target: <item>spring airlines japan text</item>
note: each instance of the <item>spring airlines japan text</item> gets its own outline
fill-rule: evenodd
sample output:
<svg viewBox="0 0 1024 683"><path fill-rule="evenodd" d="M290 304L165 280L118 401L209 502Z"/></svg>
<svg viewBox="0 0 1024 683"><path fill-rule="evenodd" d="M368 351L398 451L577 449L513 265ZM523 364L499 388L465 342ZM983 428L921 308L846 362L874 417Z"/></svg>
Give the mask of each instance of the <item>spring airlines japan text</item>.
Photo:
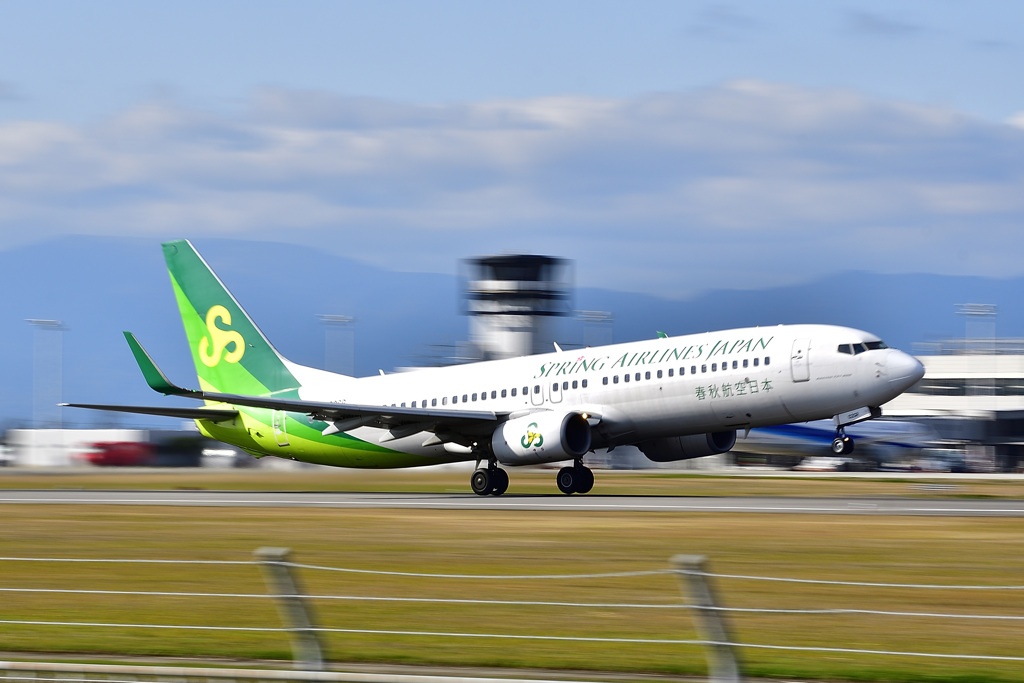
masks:
<svg viewBox="0 0 1024 683"><path fill-rule="evenodd" d="M767 350L774 337L733 340L721 339L713 342L677 347L658 348L645 351L628 352L619 356L587 357L585 353L574 360L542 363L534 379L596 371L655 365L687 360L707 360L715 357L728 356Z"/></svg>

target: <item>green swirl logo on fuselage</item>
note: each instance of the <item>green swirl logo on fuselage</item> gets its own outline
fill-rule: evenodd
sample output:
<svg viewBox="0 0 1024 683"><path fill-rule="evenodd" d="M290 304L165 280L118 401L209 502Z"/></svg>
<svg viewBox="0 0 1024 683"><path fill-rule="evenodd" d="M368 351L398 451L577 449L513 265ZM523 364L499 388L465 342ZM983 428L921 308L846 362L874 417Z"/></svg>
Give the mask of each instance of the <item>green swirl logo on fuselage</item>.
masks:
<svg viewBox="0 0 1024 683"><path fill-rule="evenodd" d="M523 448L539 448L543 446L544 440L542 435L538 432L534 431L538 426L536 422L529 424L526 433L521 440L521 444Z"/></svg>
<svg viewBox="0 0 1024 683"><path fill-rule="evenodd" d="M204 336L200 341L198 350L200 358L204 365L211 368L216 366L221 361L222 355L225 362L236 363L243 357L245 350L244 339L239 332L218 327L217 320L222 320L225 326L231 326L231 314L224 306L216 305L209 309L205 321L209 336ZM232 351L227 350L228 345L233 345Z"/></svg>

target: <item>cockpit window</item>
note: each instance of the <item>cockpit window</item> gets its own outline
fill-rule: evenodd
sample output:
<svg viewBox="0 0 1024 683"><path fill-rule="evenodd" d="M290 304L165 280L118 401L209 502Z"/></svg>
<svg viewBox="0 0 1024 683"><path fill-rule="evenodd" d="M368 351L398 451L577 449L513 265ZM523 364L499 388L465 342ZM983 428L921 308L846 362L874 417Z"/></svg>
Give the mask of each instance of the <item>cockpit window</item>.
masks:
<svg viewBox="0 0 1024 683"><path fill-rule="evenodd" d="M862 343L852 344L853 350L855 355L865 352L868 348Z"/></svg>
<svg viewBox="0 0 1024 683"><path fill-rule="evenodd" d="M840 344L837 349L839 353L848 354L852 355L852 350L850 344Z"/></svg>
<svg viewBox="0 0 1024 683"><path fill-rule="evenodd" d="M865 344L868 350L872 350L885 349L889 348L883 341L877 340L879 341L869 341Z"/></svg>

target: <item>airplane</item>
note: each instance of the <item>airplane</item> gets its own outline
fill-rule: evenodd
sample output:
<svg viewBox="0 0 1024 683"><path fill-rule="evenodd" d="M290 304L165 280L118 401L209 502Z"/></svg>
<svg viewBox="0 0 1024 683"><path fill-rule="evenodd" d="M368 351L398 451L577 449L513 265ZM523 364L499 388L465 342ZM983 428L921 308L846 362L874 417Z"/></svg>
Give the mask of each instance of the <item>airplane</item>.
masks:
<svg viewBox="0 0 1024 683"><path fill-rule="evenodd" d="M654 462L671 462L727 452L735 445L737 430L829 418L836 424L832 452L845 453L853 448L844 427L881 415L880 406L908 389L924 375L923 365L911 355L889 347L874 334L845 327L807 324L744 328L631 342L544 354L356 378L294 363L280 355L188 240L163 243L163 251L197 373L199 389L188 389L170 382L131 332L123 333L148 385L157 392L204 401L203 406L187 407L63 404L76 407L193 419L203 435L238 447L255 457L274 456L310 463L351 468L401 468L475 460L469 486L478 495L503 495L510 485L505 467L572 461L557 471L556 485L563 494L591 492L595 477L583 460L595 450L634 444Z"/></svg>

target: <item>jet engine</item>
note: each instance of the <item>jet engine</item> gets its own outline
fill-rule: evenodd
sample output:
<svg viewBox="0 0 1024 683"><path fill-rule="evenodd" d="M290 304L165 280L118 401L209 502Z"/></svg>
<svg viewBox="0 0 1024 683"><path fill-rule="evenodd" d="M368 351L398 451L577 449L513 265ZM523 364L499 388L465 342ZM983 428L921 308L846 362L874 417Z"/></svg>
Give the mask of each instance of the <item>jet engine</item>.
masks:
<svg viewBox="0 0 1024 683"><path fill-rule="evenodd" d="M725 431L656 439L639 443L638 447L649 460L656 462L669 462L694 458L723 453L732 449L736 441L736 430Z"/></svg>
<svg viewBox="0 0 1024 683"><path fill-rule="evenodd" d="M526 465L580 458L591 449L591 429L587 420L576 412L564 413L546 411L534 413L506 421L493 432L491 443L493 452L500 463L507 465Z"/></svg>

